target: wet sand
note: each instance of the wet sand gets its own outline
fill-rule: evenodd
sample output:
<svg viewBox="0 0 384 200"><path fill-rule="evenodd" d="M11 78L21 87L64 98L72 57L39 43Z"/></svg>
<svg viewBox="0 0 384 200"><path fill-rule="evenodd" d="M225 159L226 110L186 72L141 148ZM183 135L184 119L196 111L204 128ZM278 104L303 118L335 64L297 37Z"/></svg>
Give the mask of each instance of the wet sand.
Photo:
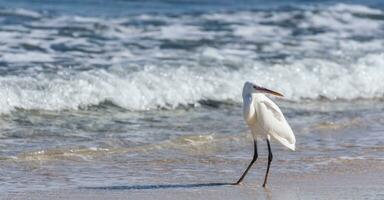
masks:
<svg viewBox="0 0 384 200"><path fill-rule="evenodd" d="M365 162L356 161L352 163L345 163L341 165L336 165L316 172L299 175L277 175L271 174L270 179L269 187L265 189L261 187L261 177L254 174L246 178L243 184L236 186L225 183L186 183L162 184L124 185L92 187L87 187L72 189L46 191L42 192L38 191L34 191L23 193L11 193L1 197L1 199L90 199L92 200L105 199L208 199L212 200L219 199L283 199L287 200L304 199L384 199L384 166L382 161Z"/></svg>

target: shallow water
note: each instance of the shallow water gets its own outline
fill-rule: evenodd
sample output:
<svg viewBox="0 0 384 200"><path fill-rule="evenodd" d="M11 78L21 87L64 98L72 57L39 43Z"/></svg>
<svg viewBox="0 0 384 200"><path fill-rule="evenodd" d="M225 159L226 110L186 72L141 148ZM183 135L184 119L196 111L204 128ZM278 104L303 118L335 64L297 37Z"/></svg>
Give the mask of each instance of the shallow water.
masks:
<svg viewBox="0 0 384 200"><path fill-rule="evenodd" d="M211 182L230 182L236 180L251 158L252 146L251 137L241 115L241 86L246 79L284 93L285 99L274 99L284 112L296 135L297 151L292 153L273 141L274 159L271 171L275 174L293 174L312 173L332 165L360 160L382 163L384 123L384 87L382 79L384 75L384 11L381 2L369 1L364 4L356 1L345 4L330 2L323 4L289 2L235 7L231 1L219 6L201 1L201 10L194 4L184 7L176 3L157 2L162 9L155 10L144 3L116 2L95 10L87 0L79 4L57 1L39 7L36 2L18 1L11 3L0 1L0 183L0 190L13 192L73 188L93 186ZM266 167L266 146L264 141L259 141L260 157L256 171L259 175ZM89 9L90 13L80 12L79 8ZM124 6L131 8L122 12Z"/></svg>
<svg viewBox="0 0 384 200"><path fill-rule="evenodd" d="M169 111L128 112L123 110L105 111L102 116L99 111L66 111L56 112L22 111L1 117L1 170L2 190L15 192L29 190L40 190L85 187L98 187L180 183L181 184L207 182L233 182L247 165L252 155L252 139L242 120L240 106L232 105L221 105L220 109L203 107L188 110L180 109ZM297 151L291 152L273 141L274 161L271 169L273 174L295 174L299 175L316 172L328 166L363 160L382 162L383 140L383 106L378 106L373 109L362 104L360 109L330 111L329 105L324 105L323 109L315 110L309 107L293 108L283 107L297 137ZM259 141L260 158L251 174L262 174L266 166L266 145L264 141Z"/></svg>

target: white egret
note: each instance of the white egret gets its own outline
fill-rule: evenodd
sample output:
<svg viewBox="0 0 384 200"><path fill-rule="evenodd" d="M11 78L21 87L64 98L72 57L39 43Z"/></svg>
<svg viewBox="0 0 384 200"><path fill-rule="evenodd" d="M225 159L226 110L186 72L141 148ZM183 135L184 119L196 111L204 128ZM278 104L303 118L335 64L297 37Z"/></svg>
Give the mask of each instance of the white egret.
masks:
<svg viewBox="0 0 384 200"><path fill-rule="evenodd" d="M245 82L242 93L243 99L243 115L245 120L251 131L254 142L254 155L252 160L243 174L235 184L240 184L253 164L257 159L258 155L257 150L257 138L265 138L268 146L268 164L264 180L263 187L266 186L270 165L273 157L270 145L270 140L271 136L285 146L294 151L295 149L295 137L292 130L278 106L271 100L262 93L269 94L283 97L283 95L279 93L256 85L249 82Z"/></svg>

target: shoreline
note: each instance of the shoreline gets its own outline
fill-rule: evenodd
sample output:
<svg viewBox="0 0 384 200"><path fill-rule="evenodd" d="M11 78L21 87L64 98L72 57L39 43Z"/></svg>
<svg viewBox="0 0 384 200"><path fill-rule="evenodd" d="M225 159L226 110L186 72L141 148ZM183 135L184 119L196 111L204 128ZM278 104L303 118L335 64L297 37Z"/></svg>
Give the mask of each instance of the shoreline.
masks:
<svg viewBox="0 0 384 200"><path fill-rule="evenodd" d="M211 183L153 184L108 186L98 187L87 187L71 189L44 191L35 191L15 193L10 193L0 198L1 199L86 199L94 200L103 199L153 199L157 198L166 199L208 199L212 200L219 199L284 199L288 200L303 199L384 199L384 176L383 172L384 166L382 162L375 163L357 163L360 167L356 167L356 163L351 165L351 170L343 171L336 170L332 167L312 173L307 173L302 175L276 174L271 176L268 188L262 188L258 177L249 177L244 181L242 185L235 186L225 182ZM336 168L347 169L348 162L340 166L336 166Z"/></svg>

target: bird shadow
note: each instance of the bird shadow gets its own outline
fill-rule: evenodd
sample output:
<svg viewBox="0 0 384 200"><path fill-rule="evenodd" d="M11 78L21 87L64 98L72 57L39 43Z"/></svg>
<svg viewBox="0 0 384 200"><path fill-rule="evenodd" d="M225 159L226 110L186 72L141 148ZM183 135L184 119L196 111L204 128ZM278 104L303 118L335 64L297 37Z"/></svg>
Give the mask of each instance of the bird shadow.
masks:
<svg viewBox="0 0 384 200"><path fill-rule="evenodd" d="M211 187L226 186L230 185L234 185L234 183L215 182L213 183L203 183L183 184L155 184L143 185L139 185L123 186L125 185L119 186L105 186L85 187L80 187L80 189L101 190L145 190L162 189L166 189L187 188L192 188Z"/></svg>

